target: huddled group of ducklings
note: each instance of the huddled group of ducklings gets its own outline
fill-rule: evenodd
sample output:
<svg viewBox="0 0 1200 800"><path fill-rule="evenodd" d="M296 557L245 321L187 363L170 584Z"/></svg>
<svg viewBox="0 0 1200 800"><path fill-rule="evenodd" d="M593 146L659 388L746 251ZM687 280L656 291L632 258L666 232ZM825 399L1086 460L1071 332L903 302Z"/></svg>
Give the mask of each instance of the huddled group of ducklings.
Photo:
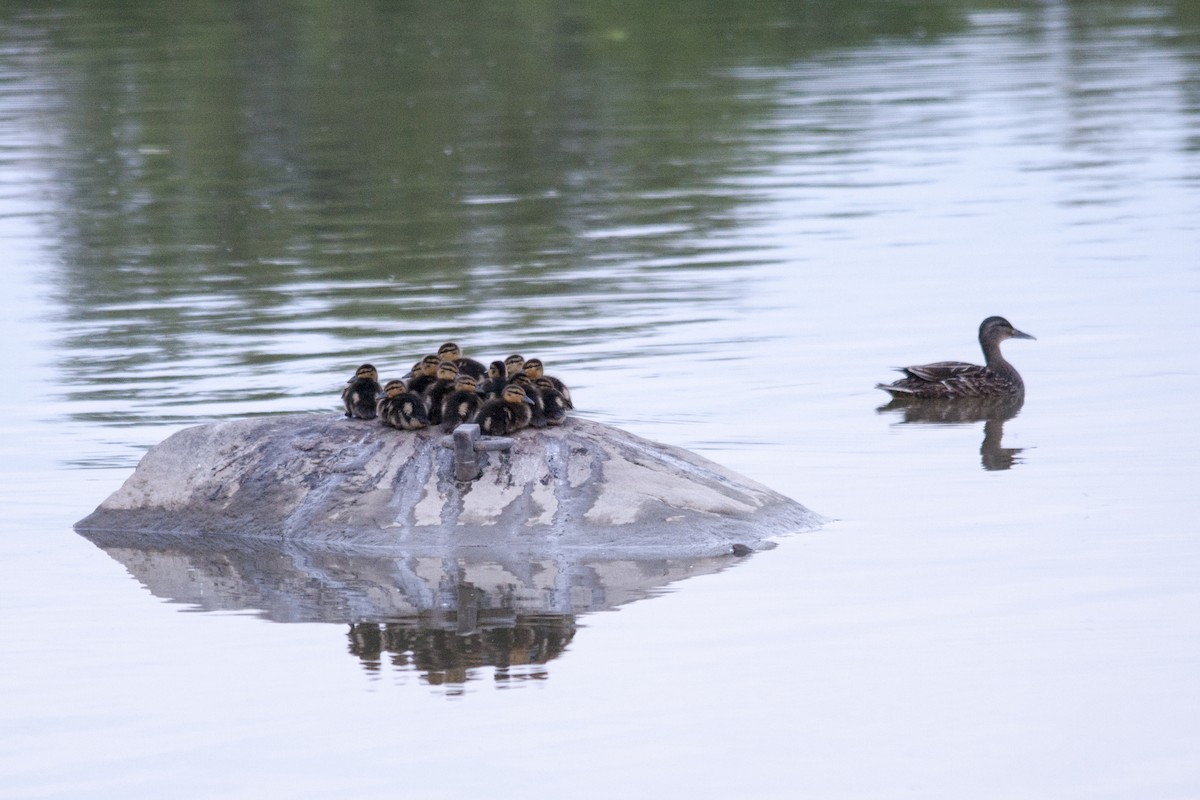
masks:
<svg viewBox="0 0 1200 800"><path fill-rule="evenodd" d="M535 358L527 359L515 354L486 366L476 360L465 357L457 344L447 341L436 353L425 356L401 379L389 380L381 387L377 369L371 364L361 365L342 391L346 417L368 420L378 418L383 424L402 430L416 430L437 425L447 432L464 423L477 423L484 435L505 436L523 428L562 424L573 405L568 388L558 379L545 374L542 360Z"/></svg>

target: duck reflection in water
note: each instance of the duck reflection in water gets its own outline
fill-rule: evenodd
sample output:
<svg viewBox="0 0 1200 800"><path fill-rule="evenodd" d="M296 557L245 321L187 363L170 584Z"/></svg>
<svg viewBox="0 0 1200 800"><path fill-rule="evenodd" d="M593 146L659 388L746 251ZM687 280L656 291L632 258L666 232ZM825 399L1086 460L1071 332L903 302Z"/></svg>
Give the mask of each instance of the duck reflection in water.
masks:
<svg viewBox="0 0 1200 800"><path fill-rule="evenodd" d="M1006 470L1021 462L1019 455L1024 448L1005 448L1001 446L1004 423L1017 416L1024 402L1024 396L1005 397L972 398L952 400L929 400L897 398L877 409L878 413L898 412L902 414L901 424L963 425L983 421L983 439L980 449L982 468L991 471Z"/></svg>
<svg viewBox="0 0 1200 800"><path fill-rule="evenodd" d="M465 633L453 628L442 628L420 624L416 621L379 623L367 622L351 624L347 634L349 654L357 657L366 671L373 673L382 672L385 653L393 669L418 671L428 685L445 687L450 694L461 693L463 687L480 668L493 667L493 681L497 684L548 679L548 664L564 653L576 630L575 617L570 615L545 615L529 616L506 614L500 618L484 621L475 630Z"/></svg>

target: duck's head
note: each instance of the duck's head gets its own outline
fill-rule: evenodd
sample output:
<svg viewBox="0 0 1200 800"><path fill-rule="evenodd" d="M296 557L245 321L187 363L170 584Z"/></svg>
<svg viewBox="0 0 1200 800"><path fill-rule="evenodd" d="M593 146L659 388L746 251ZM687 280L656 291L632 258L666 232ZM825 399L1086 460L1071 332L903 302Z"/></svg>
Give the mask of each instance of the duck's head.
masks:
<svg viewBox="0 0 1200 800"><path fill-rule="evenodd" d="M544 366L542 361L537 358L532 358L525 361L523 367L524 374L528 376L532 379L536 379L544 375Z"/></svg>
<svg viewBox="0 0 1200 800"><path fill-rule="evenodd" d="M512 384L519 386L528 394L534 389L534 383L527 374L522 372L515 375L512 379Z"/></svg>
<svg viewBox="0 0 1200 800"><path fill-rule="evenodd" d="M542 376L533 380L533 385L540 390L553 390L557 391L557 388L552 381L548 377Z"/></svg>
<svg viewBox="0 0 1200 800"><path fill-rule="evenodd" d="M389 380L383 388L382 396L393 397L406 391L406 384L401 380Z"/></svg>
<svg viewBox="0 0 1200 800"><path fill-rule="evenodd" d="M504 362L505 370L505 377L510 379L522 370L525 362L524 358L516 353L507 357Z"/></svg>
<svg viewBox="0 0 1200 800"><path fill-rule="evenodd" d="M437 354L431 354L424 357L420 363L419 374L432 377L436 375L442 360Z"/></svg>
<svg viewBox="0 0 1200 800"><path fill-rule="evenodd" d="M998 342L1008 339L1026 339L1035 340L1034 336L1015 329L1009 321L999 316L993 316L984 320L980 325L979 338L981 342Z"/></svg>
<svg viewBox="0 0 1200 800"><path fill-rule="evenodd" d="M454 342L449 342L442 344L438 351L438 356L443 360L448 360L452 361L462 357L462 352L460 347Z"/></svg>
<svg viewBox="0 0 1200 800"><path fill-rule="evenodd" d="M498 380L506 377L506 371L504 362L499 360L491 362L488 368L488 377L492 380Z"/></svg>
<svg viewBox="0 0 1200 800"><path fill-rule="evenodd" d="M439 364L436 370L436 375L439 380L453 381L458 377L459 369L455 362L448 360L442 360Z"/></svg>
<svg viewBox="0 0 1200 800"><path fill-rule="evenodd" d="M516 405L524 403L533 405L533 402L527 395L525 390L518 384L513 383L506 386L503 391L502 396L504 402Z"/></svg>
<svg viewBox="0 0 1200 800"><path fill-rule="evenodd" d="M378 373L376 368L372 365L368 363L359 366L350 382L362 378L368 378L372 380L378 381Z"/></svg>
<svg viewBox="0 0 1200 800"><path fill-rule="evenodd" d="M460 374L455 378L454 388L459 391L468 391L473 392L477 390L478 386L478 381L474 376L467 374Z"/></svg>

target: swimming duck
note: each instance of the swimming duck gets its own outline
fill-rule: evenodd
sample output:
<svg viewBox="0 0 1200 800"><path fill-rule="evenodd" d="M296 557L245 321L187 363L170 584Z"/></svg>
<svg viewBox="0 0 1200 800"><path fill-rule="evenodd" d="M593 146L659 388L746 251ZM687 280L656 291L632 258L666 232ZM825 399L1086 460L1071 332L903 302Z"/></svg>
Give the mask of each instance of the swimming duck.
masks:
<svg viewBox="0 0 1200 800"><path fill-rule="evenodd" d="M414 375L407 383L408 390L417 394L422 394L437 378L437 371L442 360L436 353L425 356L414 369Z"/></svg>
<svg viewBox="0 0 1200 800"><path fill-rule="evenodd" d="M438 356L444 360L454 361L457 365L461 374L468 374L478 379L483 378L487 375L488 369L481 362L464 356L459 345L453 342L448 342L439 347Z"/></svg>
<svg viewBox="0 0 1200 800"><path fill-rule="evenodd" d="M484 401L483 397L477 392L478 381L474 376L467 374L459 374L455 382L453 391L446 395L442 402L441 411L441 424L447 432L452 431L458 424L473 422L477 412Z"/></svg>
<svg viewBox="0 0 1200 800"><path fill-rule="evenodd" d="M566 418L568 407L566 398L554 385L551 379L545 375L534 380L534 385L541 395L544 418L548 425L562 425Z"/></svg>
<svg viewBox="0 0 1200 800"><path fill-rule="evenodd" d="M438 367L435 381L426 388L423 394L431 423L436 424L441 423L441 411L443 398L454 390L454 385L459 373L457 364L453 361L443 359Z"/></svg>
<svg viewBox="0 0 1200 800"><path fill-rule="evenodd" d="M985 366L980 366L962 362L948 361L898 368L907 376L890 384L877 384L877 388L883 389L897 398L944 399L971 397L1019 397L1024 395L1024 384L1016 369L1003 358L999 345L1006 339L1034 339L1035 337L1015 329L1005 318L993 316L982 321L979 331L979 340L985 356Z"/></svg>
<svg viewBox="0 0 1200 800"><path fill-rule="evenodd" d="M532 415L532 401L527 397L524 389L514 383L505 387L500 398L486 401L480 408L475 420L484 435L501 436L508 435L529 425Z"/></svg>
<svg viewBox="0 0 1200 800"><path fill-rule="evenodd" d="M381 390L378 380L378 372L372 364L362 364L356 371L354 377L349 380L342 392L342 399L345 409L346 418L373 419L376 415L376 399Z"/></svg>
<svg viewBox="0 0 1200 800"><path fill-rule="evenodd" d="M569 390L562 381L554 377L544 374L544 363L539 358L532 358L525 361L523 367L523 372L535 381L540 378L546 377L561 394L566 404L567 409L574 408Z"/></svg>
<svg viewBox="0 0 1200 800"><path fill-rule="evenodd" d="M388 382L384 388L384 395L377 403L377 414L384 424L403 430L417 430L429 426L429 420L423 399L418 395L407 390L403 381L393 380Z"/></svg>

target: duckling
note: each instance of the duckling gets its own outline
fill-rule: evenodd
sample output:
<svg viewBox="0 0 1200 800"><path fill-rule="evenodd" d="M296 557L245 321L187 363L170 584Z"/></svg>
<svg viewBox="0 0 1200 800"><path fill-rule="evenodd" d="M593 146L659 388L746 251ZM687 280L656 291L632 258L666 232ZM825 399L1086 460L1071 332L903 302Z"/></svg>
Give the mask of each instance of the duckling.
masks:
<svg viewBox="0 0 1200 800"><path fill-rule="evenodd" d="M542 401L543 412L546 424L551 425L562 425L566 418L568 408L566 398L554 385L551 379L546 376L543 376L534 380L534 385L540 393Z"/></svg>
<svg viewBox="0 0 1200 800"><path fill-rule="evenodd" d="M444 360L454 361L457 365L461 374L468 374L478 379L485 377L488 371L486 367L479 361L464 356L459 345L453 342L447 342L439 348L438 355Z"/></svg>
<svg viewBox="0 0 1200 800"><path fill-rule="evenodd" d="M423 395L429 414L430 422L435 425L441 423L441 411L443 398L454 390L454 383L458 376L458 368L455 362L448 360L443 360L438 367L435 381L426 388Z"/></svg>
<svg viewBox="0 0 1200 800"><path fill-rule="evenodd" d="M476 414L483 402L483 397L477 392L478 380L473 375L459 373L454 385L454 390L447 394L442 402L441 413L441 423L444 430L448 432L453 430L459 424L473 422Z"/></svg>
<svg viewBox="0 0 1200 800"><path fill-rule="evenodd" d="M981 323L978 336L985 358L985 366L980 366L962 362L948 361L898 368L907 376L890 384L877 384L876 388L889 392L894 398L947 399L971 397L1024 397L1024 385L1019 373L1001 354L1000 343L1007 339L1034 339L1035 337L1016 329L1004 318L992 315Z"/></svg>
<svg viewBox="0 0 1200 800"><path fill-rule="evenodd" d="M518 385L524 390L527 397L532 403L530 426L537 428L544 428L547 423L542 395L528 375L522 372L514 376L509 385Z"/></svg>
<svg viewBox="0 0 1200 800"><path fill-rule="evenodd" d="M357 369L353 378L349 380L341 395L347 418L372 419L376 417L376 399L381 390L378 380L378 372L372 364L363 364Z"/></svg>
<svg viewBox="0 0 1200 800"><path fill-rule="evenodd" d="M505 387L501 397L486 401L480 408L475 420L484 435L502 436L510 434L527 426L532 418L532 401L527 397L524 389L514 383Z"/></svg>
<svg viewBox="0 0 1200 800"><path fill-rule="evenodd" d="M503 361L496 360L491 362L488 368L487 377L478 387L479 392L487 399L493 399L499 397L503 389L507 382L505 366Z"/></svg>
<svg viewBox="0 0 1200 800"><path fill-rule="evenodd" d="M429 420L423 399L418 395L407 390L403 381L393 380L388 382L384 388L384 395L377 403L377 413L382 423L403 430L417 430L429 426Z"/></svg>
<svg viewBox="0 0 1200 800"><path fill-rule="evenodd" d="M562 396L568 409L574 409L569 390L562 381L554 377L545 374L543 362L537 358L531 358L524 362L523 372L535 381L540 378L544 377L551 381L555 388Z"/></svg>
<svg viewBox="0 0 1200 800"><path fill-rule="evenodd" d="M425 356L414 369L414 377L407 382L408 391L421 395L437 378L437 372L442 359L434 353Z"/></svg>
<svg viewBox="0 0 1200 800"><path fill-rule="evenodd" d="M523 357L517 354L513 354L504 359L505 373L505 379L510 380L517 374L523 371L523 367L525 361Z"/></svg>

